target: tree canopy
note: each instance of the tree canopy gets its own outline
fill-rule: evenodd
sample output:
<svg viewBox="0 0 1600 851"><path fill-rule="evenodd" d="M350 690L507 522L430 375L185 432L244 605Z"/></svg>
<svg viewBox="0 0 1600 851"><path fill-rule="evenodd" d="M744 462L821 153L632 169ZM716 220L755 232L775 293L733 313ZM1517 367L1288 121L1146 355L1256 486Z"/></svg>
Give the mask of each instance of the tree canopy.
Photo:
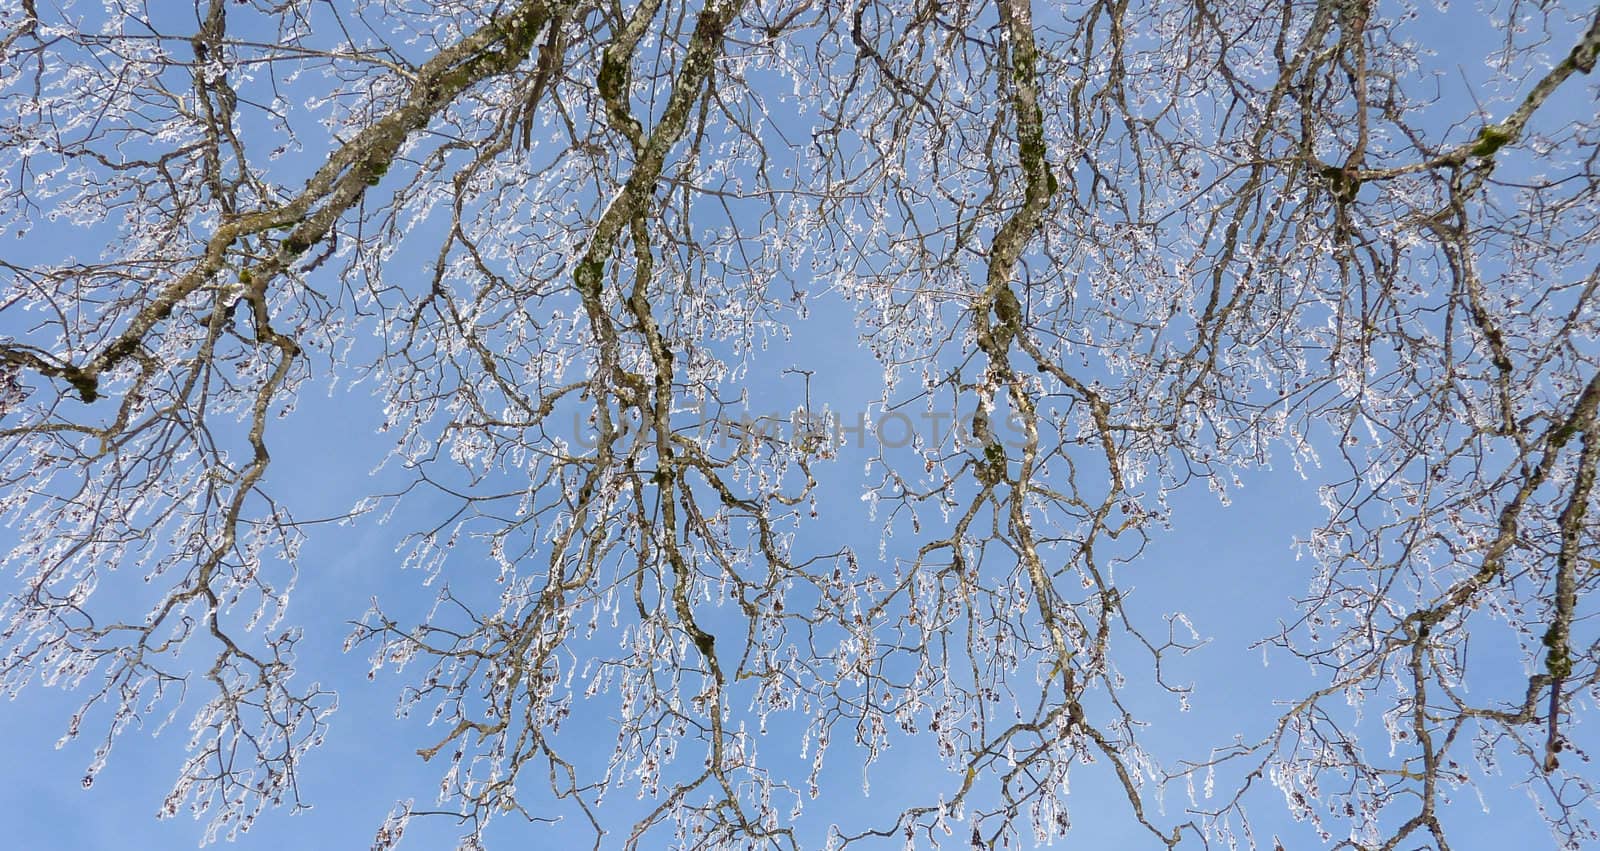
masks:
<svg viewBox="0 0 1600 851"><path fill-rule="evenodd" d="M1580 3L1329 0L629 0L196 0L192 5L22 0L0 10L0 511L11 532L0 627L0 691L62 684L83 697L65 731L97 740L86 787L130 727L188 724L187 753L160 816L205 812L211 836L232 836L277 804L298 806L341 687L295 676L305 645L295 603L335 579L298 558L302 543L349 528L393 530L395 574L351 620L349 641L432 727L396 755L437 765L441 784L372 826L387 849L423 814L459 822L464 849L482 847L491 824L587 823L596 848L1031 847L1068 831L1077 774L1114 789L1151 847L1274 847L1252 824L1285 810L1335 848L1451 848L1450 799L1521 786L1563 848L1595 841L1593 772L1579 730L1600 681L1600 496L1600 126L1594 106L1600 11ZM1283 561L1304 590L1253 650L1310 673L1219 741L1152 742L1147 718L1228 694L1195 686L1184 666L1225 609L1152 613L1130 601L1146 545L1164 534L1186 488L1227 496L1267 469L1293 470L1327 509ZM388 451L368 497L332 518L299 509L318 482L273 475L298 403L328 393L341 408L383 411L371 443ZM807 808L827 776L868 781L892 745L941 766L894 806L853 820ZM838 378L832 352L860 345L882 369ZM875 401L857 411L821 393L845 379ZM602 742L563 732L578 716L608 719ZM1195 555L1218 585L1249 580Z"/></svg>

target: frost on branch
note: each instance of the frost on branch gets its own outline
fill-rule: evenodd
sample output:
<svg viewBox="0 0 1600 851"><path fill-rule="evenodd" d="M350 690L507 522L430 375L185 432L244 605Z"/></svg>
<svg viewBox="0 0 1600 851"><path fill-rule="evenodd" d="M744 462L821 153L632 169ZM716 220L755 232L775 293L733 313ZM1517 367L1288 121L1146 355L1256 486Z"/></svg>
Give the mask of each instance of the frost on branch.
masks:
<svg viewBox="0 0 1600 851"><path fill-rule="evenodd" d="M189 723L187 754L162 814L205 813L207 840L248 829L269 805L294 805L335 698L294 669L309 654L290 600L303 541L339 530L299 519L304 487L272 477L302 393L382 410L374 443L389 454L344 524L393 534L395 571L347 638L418 726L411 751L440 775L378 826L373 847L392 848L418 817L448 818L471 849L560 820L586 826L600 848L1005 847L1055 843L1089 818L1123 818L1154 846L1275 846L1260 824L1302 824L1306 840L1353 848L1449 845L1459 801L1520 785L1563 847L1595 839L1583 715L1594 700L1600 390L1593 85L1600 21L1592 7L1506 3L1471 13L1403 2L676 2L231 2L201 0L169 18L129 6L25 1L0 13L0 283L0 514L16 532L0 624L0 686L59 685L85 696L65 735L95 737L89 784L122 732ZM1186 487L1226 503L1273 470L1293 472L1328 512L1296 542L1304 592L1252 650L1301 672L1270 704L1237 707L1188 665L1211 627L1239 612L1152 610L1146 549L1179 517ZM1212 741L1182 725L1219 700L1234 727ZM840 378L834 355L859 342L880 367ZM1489 22L1477 42L1436 43L1463 14ZM1121 810L1085 813L1070 793L1110 788ZM832 801L872 792L868 817L833 816ZM921 784L885 783L909 764Z"/></svg>

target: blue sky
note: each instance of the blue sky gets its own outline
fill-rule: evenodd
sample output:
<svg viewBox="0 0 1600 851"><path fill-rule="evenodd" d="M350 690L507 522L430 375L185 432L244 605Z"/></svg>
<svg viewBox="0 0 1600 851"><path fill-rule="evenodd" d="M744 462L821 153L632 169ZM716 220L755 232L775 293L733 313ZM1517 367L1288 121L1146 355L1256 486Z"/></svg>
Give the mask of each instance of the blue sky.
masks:
<svg viewBox="0 0 1600 851"><path fill-rule="evenodd" d="M1291 598L1306 591L1307 561L1296 559L1291 542L1325 516L1312 486L1286 466L1248 475L1227 508L1198 486L1175 498L1172 531L1156 535L1141 559L1121 571L1133 609L1151 626L1167 611L1186 611L1208 644L1181 660L1173 678L1197 684L1191 710L1181 714L1170 696L1152 693L1136 709L1154 722L1146 739L1163 758L1202 758L1204 746L1225 743L1233 732L1259 736L1273 716L1273 701L1302 692L1314 679L1293 662L1249 648L1292 613ZM432 739L420 719L396 720L393 699L403 679L386 670L368 682L365 652L339 652L349 626L375 592L400 610L425 606L433 599L417 571L398 572L393 544L407 514L426 515L426 507L413 506L389 525L317 526L302 554L300 586L290 616L307 629L299 677L337 686L341 702L327 743L305 765L303 797L315 807L292 817L272 811L233 848L361 849L396 800L416 799L419 810L431 803L440 772L413 754ZM197 845L205 825L185 815L159 822L154 818L182 755L184 716L157 740L136 729L120 739L106 768L89 791L78 784L94 742L87 738L56 748L74 696L37 686L0 705L0 721L11 734L0 738L0 807L13 847L82 851L116 848L182 848ZM282 493L294 493L302 517L336 514L372 487L366 476L384 450L371 439L379 411L362 388L334 398L311 391L291 419L280 424L271 483ZM842 753L825 770L822 798L808 803L799 825L820 834L832 820L850 823L949 784L950 776L926 760L926 744L901 742L872 770L872 796L861 797L859 768ZM807 332L830 334L827 310L797 333L793 350L768 353L774 362L791 355L815 370L814 396L843 411L872 398L877 370L867 355L853 354L847 336L811 350ZM1127 816L1126 802L1102 771L1076 773L1070 800L1074 825L1064 848L1158 848ZM1521 790L1493 790L1486 815L1469 795L1449 816L1465 848L1535 847L1545 832ZM846 448L824 472L828 497L820 505L829 529L872 540L875 524L865 521L858 499L866 450ZM505 819L488 836L514 847L587 847L593 839L582 824L524 825ZM1274 791L1264 791L1256 811L1258 837L1281 836L1289 849L1319 847L1308 827L1283 817ZM405 848L450 848L459 832L447 817L413 819ZM776 729L760 746L778 767L787 751L802 771L792 731ZM608 749L612 738L605 719L596 716L566 733ZM1180 785L1167 796L1168 823L1186 806ZM1130 694L1139 695L1139 662L1130 663ZM461 560L444 573L485 569Z"/></svg>
<svg viewBox="0 0 1600 851"><path fill-rule="evenodd" d="M1292 598L1307 591L1309 561L1297 558L1292 542L1325 519L1314 486L1284 464L1251 472L1225 508L1197 484L1173 498L1173 529L1157 533L1138 561L1119 569L1129 606L1149 629L1170 611L1185 611L1208 644L1180 660L1172 677L1197 684L1191 710L1179 712L1174 698L1140 686L1140 662L1130 662L1129 695L1145 695L1137 711L1152 722L1146 740L1163 759L1200 758L1235 732L1258 737L1275 716L1274 700L1302 693L1315 680L1301 665L1251 646L1293 614ZM396 545L410 522L439 507L423 494L386 525L310 525L289 620L306 628L298 677L338 688L341 699L329 739L306 763L302 791L314 809L291 817L272 811L237 848L361 849L396 800L416 799L419 810L430 807L441 769L417 759L414 750L432 742L425 718L395 719L393 698L405 679L386 669L369 682L366 649L342 654L340 645L374 593L394 610L419 614L433 601L420 573L397 571ZM55 748L77 697L35 686L0 707L0 811L10 847L90 851L112 848L174 848L195 846L205 827L184 815L160 823L153 818L182 759L187 713L157 740L136 729L119 739L108 766L87 791L79 784L94 745L92 736ZM329 395L312 382L293 416L273 426L274 463L266 483L304 519L338 515L362 496L396 480L394 470L369 478L389 447L375 437L382 404L366 385ZM825 294L789 341L756 355L751 371L751 412L783 412L794 398L794 385L772 378L786 364L814 370L812 398L850 416L877 398L881 369L859 345L848 306ZM862 798L859 768L842 753L825 770L822 798L808 804L798 826L815 841L833 820L853 822L935 794L951 782L915 743L899 741L872 771L872 796ZM1546 833L1522 791L1490 779L1485 784L1488 815L1470 793L1452 807L1447 818L1467 849L1539 844ZM1074 775L1071 848L1146 848L1153 843L1127 819L1126 804L1101 765ZM868 451L848 447L823 472L819 503L826 533L876 553L878 526L861 508ZM571 821L523 826L505 818L489 835L507 846L561 848L590 842L586 827ZM1256 837L1280 836L1291 851L1319 844L1307 825L1287 820L1264 781L1256 799ZM605 701L593 712L580 712L562 736L571 747L610 749ZM1504 675L1472 684L1485 692L1520 689L1526 675L1506 648L1486 643L1476 651L1500 664L1484 665ZM405 848L449 848L460 831L445 817L412 820ZM779 724L760 744L775 766L803 771L794 729ZM1461 7L1439 43L1474 47L1489 34L1484 20ZM39 230L29 252L64 253L81 244L83 233ZM468 551L450 561L444 578L470 583L481 565ZM1443 117L1463 114L1463 89L1449 84L1436 108ZM1186 805L1180 786L1167 795L1164 824L1173 823ZM915 543L901 535L888 548L889 558L904 556ZM1447 77L1454 62L1442 47L1438 70ZM1560 109L1583 109L1586 101L1576 95ZM101 594L119 593L110 581Z"/></svg>

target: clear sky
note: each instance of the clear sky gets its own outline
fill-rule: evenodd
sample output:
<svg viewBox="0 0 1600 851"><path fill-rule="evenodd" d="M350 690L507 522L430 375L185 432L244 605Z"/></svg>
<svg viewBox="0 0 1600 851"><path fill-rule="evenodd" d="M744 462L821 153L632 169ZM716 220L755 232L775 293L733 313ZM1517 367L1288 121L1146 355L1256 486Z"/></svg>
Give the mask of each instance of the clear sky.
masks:
<svg viewBox="0 0 1600 851"><path fill-rule="evenodd" d="M1250 475L1225 508L1200 487L1176 499L1172 531L1156 535L1142 558L1121 573L1131 590L1130 609L1154 625L1165 612L1186 611L1209 643L1181 661L1174 678L1197 684L1190 712L1179 712L1171 696L1152 694L1136 709L1154 722L1146 740L1164 758L1203 757L1205 746L1226 743L1232 732L1259 736L1274 716L1273 700L1301 693L1312 680L1296 663L1250 647L1293 613L1291 598L1306 591L1308 562L1297 559L1291 543L1324 517L1313 486L1286 466ZM394 692L405 680L386 669L370 682L365 652L341 653L348 621L360 615L374 592L389 602L432 601L417 572L398 572L393 537L405 528L403 517L384 527L323 525L312 530L291 615L307 629L299 676L337 686L341 699L327 744L313 752L305 767L304 796L315 808L289 818L283 810L270 812L236 846L245 849L299 848L315 851L364 847L395 801L415 798L420 810L431 802L440 772L412 752L430 740L422 719L395 719ZM0 701L0 803L11 847L63 851L192 847L205 826L183 815L159 823L154 817L182 755L184 715L157 740L134 730L119 740L109 764L88 791L78 785L94 744L89 738L55 749L75 699L55 689L31 688L17 701ZM336 514L372 487L366 476L384 450L372 440L379 408L361 389L330 399L311 392L292 419L280 425L272 477L282 493L293 494L302 517ZM850 823L912 793L947 787L950 775L918 762L927 744L902 744L873 769L871 797L862 798L859 773L844 753L831 763L821 799L808 805L799 825L820 832L832 818ZM822 311L801 327L793 346L769 354L817 370L814 390L838 411L861 405L876 391L877 368ZM1076 774L1071 798L1074 826L1064 848L1158 848L1127 816L1126 803L1103 770ZM1449 814L1453 825L1473 825L1464 848L1540 847L1546 835L1523 791L1495 789L1491 781L1484 809L1470 796ZM827 472L821 510L831 530L872 542L876 526L864 519L859 500L866 448L846 448ZM523 825L505 818L489 834L514 846L587 847L591 836L582 824ZM1289 849L1320 847L1306 825L1288 821L1267 791L1258 809L1257 836L1280 835ZM413 819L405 848L451 848L458 833L447 818ZM609 749L613 735L598 716L563 733L571 741L591 737L595 747ZM768 758L790 753L799 772L798 743L776 736L761 743ZM1170 817L1187 806L1179 786L1166 799ZM1138 660L1130 663L1131 694L1139 694ZM488 570L461 559L450 570ZM896 541L891 556L912 542Z"/></svg>
<svg viewBox="0 0 1600 851"><path fill-rule="evenodd" d="M1148 629L1169 612L1184 611L1208 643L1182 659L1168 676L1197 684L1190 710L1181 712L1171 695L1141 691L1141 661L1131 661L1129 695L1144 695L1136 713L1152 722L1145 742L1163 759L1204 758L1208 747L1227 743L1232 732L1259 738L1277 715L1274 701L1303 693L1314 681L1303 665L1253 645L1294 614L1293 599L1307 590L1311 567L1292 545L1326 517L1314 487L1285 463L1248 474L1225 508L1199 484L1173 498L1173 529L1157 531L1145 553L1120 573L1130 609ZM414 752L437 738L421 718L396 719L393 701L405 678L386 668L369 681L366 648L341 653L341 645L374 593L398 611L423 611L434 598L419 572L399 572L396 545L409 520L429 516L427 497L411 501L391 524L313 525L300 560L301 578L287 620L305 628L297 677L338 688L340 704L327 742L304 765L302 797L315 808L291 817L272 810L236 848L363 849L394 802L414 798L418 809L430 808L442 768L423 763ZM0 847L73 851L192 847L205 827L185 814L160 823L154 818L184 754L187 712L156 740L136 729L119 738L107 767L88 790L79 784L96 742L92 735L56 748L78 695L32 686L16 700L0 702ZM370 475L389 448L375 436L382 406L367 387L342 387L331 397L313 382L293 416L272 426L273 463L266 484L304 519L336 515L392 479ZM813 399L851 417L878 397L881 369L858 343L848 306L824 294L789 343L776 343L752 361L751 413L780 412L793 396L792 384L775 390L772 377L785 364L814 370ZM862 796L859 770L844 753L829 764L820 800L809 802L797 826L816 841L834 819L853 822L950 784L950 775L931 770L923 742L900 742L872 771L871 797ZM1548 835L1523 791L1491 777L1481 800L1468 792L1446 815L1464 848L1544 847ZM1074 830L1060 846L1079 848L1147 848L1155 845L1127 816L1127 804L1101 765L1076 773L1071 800ZM819 509L829 534L875 554L879 524L862 509L867 448L846 446L823 474ZM587 847L591 837L582 823L519 824L508 817L490 831L491 847ZM1307 824L1290 822L1263 780L1254 808L1256 837L1280 836L1289 851L1321 845ZM612 743L605 695L597 712L579 712L561 737L572 747L608 751ZM1439 33L1441 54L1487 37L1486 21L1464 4L1445 18L1453 28ZM1471 684L1488 694L1523 688L1526 675L1505 648L1486 643L1476 651L1506 664L1489 666L1505 675ZM451 848L458 831L448 818L413 819L404 848ZM794 730L779 727L760 742L765 755L804 774ZM71 251L83 233L40 229L30 252ZM1179 785L1168 795L1162 824L1172 824L1188 804ZM488 570L465 548L445 572ZM1438 101L1440 113L1458 114L1465 102L1458 87ZM914 552L916 541L899 536L885 550L889 560ZM1586 108L1578 96L1565 109ZM964 847L959 830L950 847Z"/></svg>

